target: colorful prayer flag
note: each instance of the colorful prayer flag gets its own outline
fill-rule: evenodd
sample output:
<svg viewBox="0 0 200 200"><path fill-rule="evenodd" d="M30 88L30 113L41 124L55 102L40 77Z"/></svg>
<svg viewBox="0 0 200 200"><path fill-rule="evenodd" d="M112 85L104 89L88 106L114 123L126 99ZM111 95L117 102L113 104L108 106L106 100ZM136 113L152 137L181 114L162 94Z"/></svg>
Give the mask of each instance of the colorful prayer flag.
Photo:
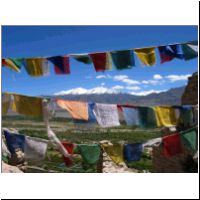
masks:
<svg viewBox="0 0 200 200"><path fill-rule="evenodd" d="M113 62L118 70L125 69L129 69L133 67L134 65L135 67L135 63L133 50L123 50L121 51L115 51L111 52L111 54Z"/></svg>
<svg viewBox="0 0 200 200"><path fill-rule="evenodd" d="M99 160L101 152L100 146L97 144L78 144L76 147L76 153L82 154L81 155L85 163L86 162L88 164L92 165L96 164Z"/></svg>
<svg viewBox="0 0 200 200"><path fill-rule="evenodd" d="M141 123L139 123L139 118L138 109L134 108L130 108L124 107L122 106L124 117L126 122L128 126L137 126Z"/></svg>
<svg viewBox="0 0 200 200"><path fill-rule="evenodd" d="M120 125L119 120L118 112L117 107L117 106L113 104L102 104L96 103L94 109L94 114L96 117L97 121L100 126L106 128L104 127L108 127L119 126Z"/></svg>
<svg viewBox="0 0 200 200"><path fill-rule="evenodd" d="M59 75L62 74L70 74L70 70L69 57L67 56L56 56L47 58L49 60L54 64L54 69L55 73Z"/></svg>
<svg viewBox="0 0 200 200"><path fill-rule="evenodd" d="M95 53L89 54L89 55L92 60L94 67L97 73L98 72L108 70L110 70L112 67L110 56L111 55L107 52L102 52L104 53Z"/></svg>
<svg viewBox="0 0 200 200"><path fill-rule="evenodd" d="M191 130L183 132L182 134L181 132L181 137L184 144L188 148L194 153L196 152L197 148L197 131L196 133L195 129L191 129Z"/></svg>
<svg viewBox="0 0 200 200"><path fill-rule="evenodd" d="M174 59L174 58L183 59L184 57L183 52L181 50L181 45L178 44L176 45L159 46L158 48L159 52L161 61L161 65L163 63L168 62Z"/></svg>
<svg viewBox="0 0 200 200"><path fill-rule="evenodd" d="M122 144L117 144L117 143L115 144L102 144L102 147L103 149L112 160L114 162L117 164L124 164L123 146Z"/></svg>
<svg viewBox="0 0 200 200"><path fill-rule="evenodd" d="M84 120L88 120L88 104L84 102L74 101L70 101L58 99L56 101L57 105L63 109L67 110L73 118L73 119Z"/></svg>
<svg viewBox="0 0 200 200"><path fill-rule="evenodd" d="M137 143L133 144L125 144L124 147L124 156L125 160L129 162L134 161L139 161L141 157L142 153L143 147L141 143Z"/></svg>
<svg viewBox="0 0 200 200"><path fill-rule="evenodd" d="M71 143L66 142L62 142L62 144L69 154L72 155L74 154L74 151L75 145ZM69 167L73 165L73 162L71 158L67 157L66 158L63 154L63 158L66 166Z"/></svg>
<svg viewBox="0 0 200 200"><path fill-rule="evenodd" d="M163 141L164 155L166 157L170 156L174 156L178 154L181 154L182 153L182 149L181 138L180 134L175 134L171 135L163 137Z"/></svg>
<svg viewBox="0 0 200 200"><path fill-rule="evenodd" d="M177 120L176 115L175 108L174 108L170 106L156 106L152 109L154 109L156 116L157 125L158 127L163 126L169 127L171 126L175 126L177 124Z"/></svg>
<svg viewBox="0 0 200 200"><path fill-rule="evenodd" d="M36 77L43 76L48 74L48 68L49 68L47 60L44 58L29 58L25 59L25 68L27 72L30 76Z"/></svg>
<svg viewBox="0 0 200 200"><path fill-rule="evenodd" d="M134 49L134 51L140 60L142 64L148 66L152 66L156 63L156 59L155 48L151 47L153 48L148 48Z"/></svg>
<svg viewBox="0 0 200 200"><path fill-rule="evenodd" d="M3 130L5 136L6 142L8 148L12 155L13 154L14 154L16 150L20 149L20 150L24 152L25 144L25 136L23 135L18 134L9 132L8 130Z"/></svg>
<svg viewBox="0 0 200 200"><path fill-rule="evenodd" d="M88 54L76 54L74 55L69 55L71 56L76 60L85 64L91 64L92 62L92 61Z"/></svg>
<svg viewBox="0 0 200 200"><path fill-rule="evenodd" d="M198 41L193 41L195 42L189 42L185 44L182 44L182 49L184 56L185 60L188 60L198 57Z"/></svg>
<svg viewBox="0 0 200 200"><path fill-rule="evenodd" d="M153 108L151 107L138 107L137 110L138 108L139 120L140 126L144 128L155 128L157 125L156 120L156 116Z"/></svg>
<svg viewBox="0 0 200 200"><path fill-rule="evenodd" d="M13 94L14 100L13 98L12 107L12 111L24 115L34 117L42 117L43 115L42 104L42 100L44 99L37 97L30 97L21 95Z"/></svg>
<svg viewBox="0 0 200 200"><path fill-rule="evenodd" d="M21 67L24 65L24 59L18 58L14 59L13 57L12 59L10 58L6 59L2 59L2 65L4 65L17 72L20 72Z"/></svg>

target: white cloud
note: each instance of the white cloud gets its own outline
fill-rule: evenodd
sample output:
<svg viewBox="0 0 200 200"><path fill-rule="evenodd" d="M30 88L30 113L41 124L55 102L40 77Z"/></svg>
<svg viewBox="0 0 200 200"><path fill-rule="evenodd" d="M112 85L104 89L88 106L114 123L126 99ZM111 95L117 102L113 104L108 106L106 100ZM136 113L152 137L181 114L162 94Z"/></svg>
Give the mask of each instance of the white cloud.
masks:
<svg viewBox="0 0 200 200"><path fill-rule="evenodd" d="M185 75L169 75L165 77L167 79L171 82L181 81L188 80L188 77L192 76L190 75L192 74L187 74Z"/></svg>
<svg viewBox="0 0 200 200"><path fill-rule="evenodd" d="M128 76L126 75L117 75L113 77L113 80L122 81L125 79L128 79Z"/></svg>
<svg viewBox="0 0 200 200"><path fill-rule="evenodd" d="M136 85L140 84L140 82L136 80L129 79L125 79L121 81L129 85Z"/></svg>
<svg viewBox="0 0 200 200"><path fill-rule="evenodd" d="M144 96L154 93L158 93L156 94L167 91L165 90L150 90L146 91L136 92L131 92L132 95L140 96Z"/></svg>
<svg viewBox="0 0 200 200"><path fill-rule="evenodd" d="M149 84L149 81L145 80L143 80L142 83L145 84Z"/></svg>
<svg viewBox="0 0 200 200"><path fill-rule="evenodd" d="M142 82L143 84L154 85L158 85L162 83L161 81L155 80L143 80Z"/></svg>
<svg viewBox="0 0 200 200"><path fill-rule="evenodd" d="M106 84L103 82L102 81L101 86L104 86Z"/></svg>
<svg viewBox="0 0 200 200"><path fill-rule="evenodd" d="M99 75L95 77L98 79L107 78L107 76L105 75Z"/></svg>
<svg viewBox="0 0 200 200"><path fill-rule="evenodd" d="M117 90L125 89L124 88L124 86L118 85L114 86L113 85L112 89Z"/></svg>
<svg viewBox="0 0 200 200"><path fill-rule="evenodd" d="M139 90L142 89L138 86L127 86L126 89L129 90Z"/></svg>
<svg viewBox="0 0 200 200"><path fill-rule="evenodd" d="M130 79L129 78L127 75L117 75L113 77L113 80L118 81L125 83L129 85L135 85L140 84L140 82L136 80Z"/></svg>
<svg viewBox="0 0 200 200"><path fill-rule="evenodd" d="M160 74L156 74L152 77L156 80L159 80L163 78Z"/></svg>

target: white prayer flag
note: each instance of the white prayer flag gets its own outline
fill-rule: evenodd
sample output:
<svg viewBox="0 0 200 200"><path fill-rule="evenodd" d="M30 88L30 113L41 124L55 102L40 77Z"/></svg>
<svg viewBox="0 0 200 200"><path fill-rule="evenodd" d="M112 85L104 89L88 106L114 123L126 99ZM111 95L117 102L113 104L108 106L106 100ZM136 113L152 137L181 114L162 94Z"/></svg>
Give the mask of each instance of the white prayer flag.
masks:
<svg viewBox="0 0 200 200"><path fill-rule="evenodd" d="M48 140L46 140L38 138L34 138L27 136L25 138L25 149L24 151L25 155L25 159L30 161L32 160L36 161L37 160L43 160L45 158L48 142Z"/></svg>
<svg viewBox="0 0 200 200"><path fill-rule="evenodd" d="M102 104L96 103L94 109L94 114L97 120L98 124L102 127L109 127L118 126L120 125L118 113L117 106L112 104Z"/></svg>

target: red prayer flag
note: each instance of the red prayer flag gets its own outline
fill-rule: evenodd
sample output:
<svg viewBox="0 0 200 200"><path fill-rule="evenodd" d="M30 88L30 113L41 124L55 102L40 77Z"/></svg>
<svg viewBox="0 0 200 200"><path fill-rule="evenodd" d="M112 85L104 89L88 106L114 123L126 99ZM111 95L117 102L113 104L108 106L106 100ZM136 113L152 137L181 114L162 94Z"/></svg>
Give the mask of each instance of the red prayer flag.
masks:
<svg viewBox="0 0 200 200"><path fill-rule="evenodd" d="M2 65L6 65L6 63L5 59L2 59Z"/></svg>
<svg viewBox="0 0 200 200"><path fill-rule="evenodd" d="M68 152L69 154L73 155L74 149L74 144L73 144L66 142L62 142L63 145ZM63 156L64 161L66 166L69 167L73 164L73 162L70 158Z"/></svg>
<svg viewBox="0 0 200 200"><path fill-rule="evenodd" d="M107 66L107 54L106 52L104 53L97 53L89 54L91 58L96 71L97 72L106 70Z"/></svg>
<svg viewBox="0 0 200 200"><path fill-rule="evenodd" d="M55 68L55 73L58 74L70 74L70 71L69 58L68 56L64 56L63 59L63 65L59 66L54 65L56 66L55 67L54 70Z"/></svg>
<svg viewBox="0 0 200 200"><path fill-rule="evenodd" d="M182 152L182 147L180 134L174 134L169 136L163 137L164 154L165 157L172 156L179 154L183 153Z"/></svg>

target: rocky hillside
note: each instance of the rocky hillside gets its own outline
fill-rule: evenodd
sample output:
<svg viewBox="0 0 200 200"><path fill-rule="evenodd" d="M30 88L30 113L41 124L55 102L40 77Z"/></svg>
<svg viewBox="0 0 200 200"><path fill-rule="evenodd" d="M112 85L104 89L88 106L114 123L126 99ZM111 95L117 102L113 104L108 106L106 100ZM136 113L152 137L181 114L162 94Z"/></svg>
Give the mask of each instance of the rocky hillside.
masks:
<svg viewBox="0 0 200 200"><path fill-rule="evenodd" d="M182 104L187 104L194 105L198 104L198 74L197 72L195 73L190 77L189 77L187 86L186 87L182 97Z"/></svg>

